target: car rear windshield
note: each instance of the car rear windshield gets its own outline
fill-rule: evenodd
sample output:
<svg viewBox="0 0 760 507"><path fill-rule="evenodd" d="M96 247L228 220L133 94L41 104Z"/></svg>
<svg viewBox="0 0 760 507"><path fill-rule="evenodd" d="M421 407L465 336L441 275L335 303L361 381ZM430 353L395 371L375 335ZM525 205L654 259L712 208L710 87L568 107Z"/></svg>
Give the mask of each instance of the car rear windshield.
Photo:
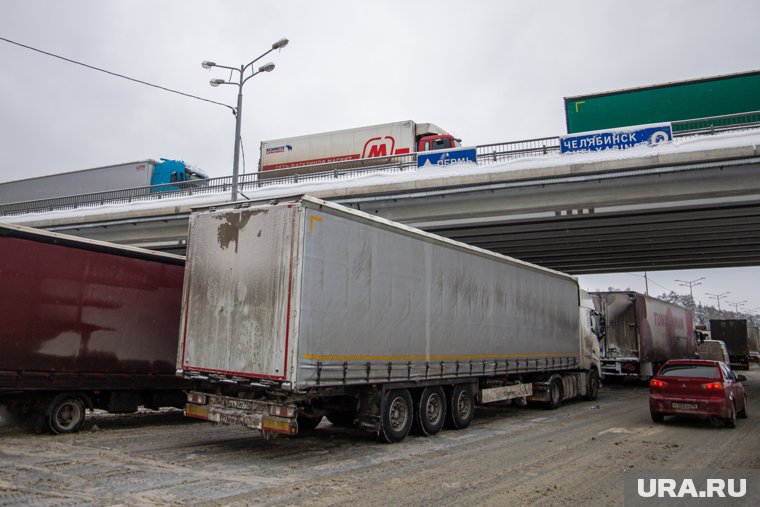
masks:
<svg viewBox="0 0 760 507"><path fill-rule="evenodd" d="M720 378L717 366L681 364L677 365L672 365L664 367L659 373L658 376L674 377L692 377L716 379Z"/></svg>

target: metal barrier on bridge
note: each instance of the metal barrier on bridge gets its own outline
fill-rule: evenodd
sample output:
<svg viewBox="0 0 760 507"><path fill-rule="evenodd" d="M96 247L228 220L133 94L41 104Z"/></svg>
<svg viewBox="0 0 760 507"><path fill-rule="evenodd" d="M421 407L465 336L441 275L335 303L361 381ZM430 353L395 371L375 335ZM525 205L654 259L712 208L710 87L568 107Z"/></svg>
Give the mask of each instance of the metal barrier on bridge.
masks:
<svg viewBox="0 0 760 507"><path fill-rule="evenodd" d="M6 216L101 206L107 204L121 204L142 201L154 201L173 197L209 194L220 194L231 190L232 176L225 176L192 183L180 190L161 191L162 186L176 188L176 184L141 187L23 202L0 204L0 216ZM344 179L353 179L363 175L383 173L397 173L417 170L416 153L368 160L367 165L356 167L356 161L346 161L244 174L239 176L239 190L245 197L245 191L276 185L293 185L306 182L326 182ZM476 146L478 166L490 165L516 159L554 155L560 153L559 136L519 141ZM760 128L760 111L747 113L673 122L673 135L680 138L713 134L723 132Z"/></svg>

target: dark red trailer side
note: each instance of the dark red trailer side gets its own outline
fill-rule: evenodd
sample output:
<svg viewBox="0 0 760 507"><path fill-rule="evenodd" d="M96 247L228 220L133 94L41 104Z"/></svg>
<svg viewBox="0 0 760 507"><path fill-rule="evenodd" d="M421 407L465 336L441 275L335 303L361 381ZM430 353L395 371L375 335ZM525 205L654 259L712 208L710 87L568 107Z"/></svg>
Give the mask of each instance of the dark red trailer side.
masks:
<svg viewBox="0 0 760 507"><path fill-rule="evenodd" d="M152 408L184 405L187 382L175 375L184 265L184 257L77 238L18 226L0 224L0 402L13 412L34 415L56 433L76 432L84 420L85 409L98 408L118 413L135 412L140 404Z"/></svg>

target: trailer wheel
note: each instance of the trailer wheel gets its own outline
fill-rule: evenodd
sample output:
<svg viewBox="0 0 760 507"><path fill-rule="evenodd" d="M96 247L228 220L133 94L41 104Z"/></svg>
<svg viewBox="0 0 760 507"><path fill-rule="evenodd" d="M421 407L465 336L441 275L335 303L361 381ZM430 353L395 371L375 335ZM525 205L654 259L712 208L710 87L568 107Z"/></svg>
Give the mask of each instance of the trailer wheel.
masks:
<svg viewBox="0 0 760 507"><path fill-rule="evenodd" d="M431 436L437 434L443 427L446 417L446 399L444 391L440 386L436 386L423 389L418 399L415 399L415 411L414 428L417 433L427 436Z"/></svg>
<svg viewBox="0 0 760 507"><path fill-rule="evenodd" d="M408 390L404 389L392 390L386 395L383 405L382 422L380 434L381 441L388 443L400 442L409 434L413 421L413 405L411 396Z"/></svg>
<svg viewBox="0 0 760 507"><path fill-rule="evenodd" d="M75 432L80 428L85 419L85 409L82 400L76 396L63 394L57 397L52 401L49 407L47 420L50 430L55 434L63 434Z"/></svg>
<svg viewBox="0 0 760 507"><path fill-rule="evenodd" d="M449 425L458 430L466 428L471 422L474 416L474 402L472 390L470 384L457 384L451 391L449 398L448 421Z"/></svg>
<svg viewBox="0 0 760 507"><path fill-rule="evenodd" d="M557 409L561 405L563 397L562 384L560 378L556 377L550 381L549 388L549 393L548 400L545 404L545 408L551 410Z"/></svg>
<svg viewBox="0 0 760 507"><path fill-rule="evenodd" d="M589 401L593 401L597 399L599 389L600 385L600 381L598 373L596 368L592 368L589 372L587 378L586 394L582 399Z"/></svg>

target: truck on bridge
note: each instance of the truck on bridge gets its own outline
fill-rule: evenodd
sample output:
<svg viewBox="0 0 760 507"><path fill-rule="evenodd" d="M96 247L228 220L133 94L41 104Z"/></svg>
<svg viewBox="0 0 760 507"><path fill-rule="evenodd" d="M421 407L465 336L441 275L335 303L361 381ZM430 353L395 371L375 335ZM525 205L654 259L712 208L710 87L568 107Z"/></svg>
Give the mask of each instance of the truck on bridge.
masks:
<svg viewBox="0 0 760 507"><path fill-rule="evenodd" d="M665 122L679 122L672 127L674 133L679 131L727 127L740 124L758 124L760 120L760 70L687 80L619 90L568 97L564 99L567 134Z"/></svg>
<svg viewBox="0 0 760 507"><path fill-rule="evenodd" d="M340 167L345 168L367 165L375 165L391 160L391 157L429 151L450 149L460 147L462 142L443 129L431 123L416 123L412 121L403 121L393 123L265 141L260 145L259 176L266 177L266 171L275 171L268 176L282 176L327 170L323 164L341 162ZM307 166L316 166L309 169L303 169Z"/></svg>
<svg viewBox="0 0 760 507"><path fill-rule="evenodd" d="M0 224L0 391L0 402L12 416L30 423L39 430L46 428L56 434L76 432L84 421L86 409L101 409L116 413L134 413L140 405L152 408L185 406L185 392L192 384L175 375L184 264L184 257L78 238L20 226Z"/></svg>
<svg viewBox="0 0 760 507"><path fill-rule="evenodd" d="M177 369L186 378L210 382L208 388L189 392L185 415L219 423L241 425L259 430L267 437L313 429L326 417L335 425L357 425L389 443L403 440L412 429L423 435L437 434L447 420L452 428L465 429L473 418L476 403L540 401L551 409L574 397L595 398L599 387L599 349L593 305L574 277L441 237L328 202L304 196L292 200L194 213L190 218L188 258Z"/></svg>
<svg viewBox="0 0 760 507"><path fill-rule="evenodd" d="M209 178L204 172L181 161L162 159L158 161L152 159L37 177L0 183L0 204L5 204L32 201L77 195L151 186L149 192L165 192L203 184Z"/></svg>
<svg viewBox="0 0 760 507"><path fill-rule="evenodd" d="M601 373L603 378L637 378L643 380L652 377L663 363L670 359L695 358L696 340L691 311L681 306L631 291L593 292L591 296L602 320L601 359Z"/></svg>
<svg viewBox="0 0 760 507"><path fill-rule="evenodd" d="M751 331L749 323L746 319L710 319L710 330L712 339L723 341L728 349L731 366L738 369L749 369Z"/></svg>

